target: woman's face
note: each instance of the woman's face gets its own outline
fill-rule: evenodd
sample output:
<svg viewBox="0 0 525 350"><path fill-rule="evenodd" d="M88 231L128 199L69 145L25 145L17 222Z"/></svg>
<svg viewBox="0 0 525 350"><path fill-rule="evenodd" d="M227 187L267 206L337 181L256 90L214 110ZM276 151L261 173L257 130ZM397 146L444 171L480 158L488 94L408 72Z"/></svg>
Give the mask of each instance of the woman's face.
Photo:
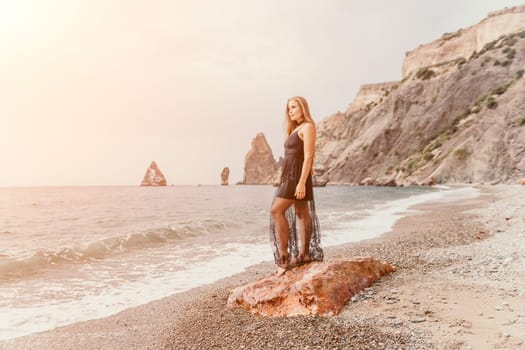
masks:
<svg viewBox="0 0 525 350"><path fill-rule="evenodd" d="M288 102L288 114L291 120L296 122L299 123L305 120L304 119L303 113L300 106L297 101L293 100L292 100Z"/></svg>

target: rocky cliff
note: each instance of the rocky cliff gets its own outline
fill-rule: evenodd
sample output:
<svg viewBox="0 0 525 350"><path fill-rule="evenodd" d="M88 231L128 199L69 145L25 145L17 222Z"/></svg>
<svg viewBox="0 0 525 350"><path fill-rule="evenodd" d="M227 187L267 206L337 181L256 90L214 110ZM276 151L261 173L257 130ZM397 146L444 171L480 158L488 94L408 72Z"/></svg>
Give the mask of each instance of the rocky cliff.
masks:
<svg viewBox="0 0 525 350"><path fill-rule="evenodd" d="M395 185L453 183L484 183L515 182L525 177L525 4L491 13L478 24L450 33L446 33L439 39L408 52L402 66L403 76L402 81L363 85L345 112L339 112L322 120L317 126L317 137L314 178L333 184L342 183L373 185ZM272 156L255 156L254 144L245 159L245 183L269 183L278 178L277 166ZM265 139L262 154L272 154Z"/></svg>
<svg viewBox="0 0 525 350"><path fill-rule="evenodd" d="M263 133L258 133L251 143L251 148L245 156L244 163L244 174L242 184L272 184L275 182L278 171L278 162L274 159L272 151Z"/></svg>
<svg viewBox="0 0 525 350"><path fill-rule="evenodd" d="M383 100L388 94L391 89L396 87L400 83L397 81L390 82L370 84L366 84L361 86L354 100L348 107L345 114L349 114L362 109L369 110Z"/></svg>
<svg viewBox="0 0 525 350"><path fill-rule="evenodd" d="M475 52L480 52L486 44L497 39L502 35L512 34L525 28L525 5L508 8L490 13L486 18L476 25L449 33L444 33L440 39L427 44L422 45L415 49L406 53L402 69L402 76L404 78L424 67L440 64L458 59L470 57Z"/></svg>
<svg viewBox="0 0 525 350"><path fill-rule="evenodd" d="M497 38L473 50L470 41L452 47L446 43L438 46L442 39L413 51L413 56L420 54L421 58L403 66L408 75L402 81L363 86L354 101L345 112L332 115L319 123L315 172L334 183L386 184L390 185L436 183L504 182L515 181L525 175L525 81L523 77L525 65L525 5L493 14L479 24L466 30L484 38ZM425 60L422 55L432 47L436 47L435 54ZM517 23L523 23L519 31L508 34L506 29L520 27ZM500 34L498 24L506 23L503 27L504 36ZM434 65L420 67L429 63Z"/></svg>

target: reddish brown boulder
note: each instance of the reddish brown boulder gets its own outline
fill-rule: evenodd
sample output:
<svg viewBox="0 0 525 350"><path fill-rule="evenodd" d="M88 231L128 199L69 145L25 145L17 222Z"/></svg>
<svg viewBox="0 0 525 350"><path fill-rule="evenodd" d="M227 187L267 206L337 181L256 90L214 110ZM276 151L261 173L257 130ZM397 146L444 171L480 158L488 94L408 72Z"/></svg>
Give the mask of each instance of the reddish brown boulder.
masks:
<svg viewBox="0 0 525 350"><path fill-rule="evenodd" d="M521 186L522 185L525 185L525 178L522 178L520 181Z"/></svg>
<svg viewBox="0 0 525 350"><path fill-rule="evenodd" d="M394 271L395 267L389 264L377 261L371 258L359 258L352 261L342 261L316 262L293 269L281 276L271 275L262 279L234 289L228 300L228 306L233 307L239 306L255 314L272 317L279 316L308 315L314 314L325 315L336 315L352 296L372 284L382 276Z"/></svg>

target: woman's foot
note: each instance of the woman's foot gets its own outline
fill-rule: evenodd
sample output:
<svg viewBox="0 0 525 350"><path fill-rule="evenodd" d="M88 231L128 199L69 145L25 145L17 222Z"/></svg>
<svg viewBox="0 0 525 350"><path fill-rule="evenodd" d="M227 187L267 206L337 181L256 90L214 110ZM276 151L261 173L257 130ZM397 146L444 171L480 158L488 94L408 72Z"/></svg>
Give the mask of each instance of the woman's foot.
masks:
<svg viewBox="0 0 525 350"><path fill-rule="evenodd" d="M310 255L308 254L300 254L294 258L291 259L289 266L290 268L302 266L302 265L310 263L312 261Z"/></svg>
<svg viewBox="0 0 525 350"><path fill-rule="evenodd" d="M278 276L280 276L284 274L290 267L290 258L288 253L286 253L280 255L278 265Z"/></svg>
<svg viewBox="0 0 525 350"><path fill-rule="evenodd" d="M303 265L312 262L312 260L309 254L299 254L297 258L297 266Z"/></svg>

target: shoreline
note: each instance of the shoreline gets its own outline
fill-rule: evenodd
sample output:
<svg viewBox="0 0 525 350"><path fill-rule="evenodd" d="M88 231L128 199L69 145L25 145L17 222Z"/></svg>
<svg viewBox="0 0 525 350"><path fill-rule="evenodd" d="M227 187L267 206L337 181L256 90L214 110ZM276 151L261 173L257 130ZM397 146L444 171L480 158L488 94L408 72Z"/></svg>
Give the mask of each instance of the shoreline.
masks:
<svg viewBox="0 0 525 350"><path fill-rule="evenodd" d="M109 290L89 297L89 293L83 294L80 289L76 298L71 296L64 303L59 299L42 300L43 304L27 302L27 307L19 307L9 308L9 304L17 305L17 299L9 299L4 302L7 308L0 308L0 312L5 312L6 318L0 327L0 341L47 331L56 328L90 320L108 317L130 308L135 307L204 285L241 272L252 265L272 260L268 254L269 244L266 235L261 235L256 242L240 242L236 238L214 247L216 252L188 267L187 253L177 244L172 248L160 246L153 252L146 250L137 252L148 259L156 255L164 255L169 262L168 267L180 263L183 268L177 269L165 268L156 272L156 278L144 284L139 278L130 286L114 293ZM475 196L479 195L479 190L469 186L456 188L443 186L443 188L430 190L417 188L402 189L362 188L356 190L345 187L341 191L359 199L354 193L361 193L365 197L382 193L386 200L372 200L370 204L359 208L341 203L337 209L325 209L321 223L327 223L321 227L323 238L322 243L325 248L376 237L391 230L394 224L399 218L409 214L413 205L433 200ZM60 284L60 271L56 282L51 275L48 280L59 289L62 285L67 289L67 283ZM65 265L65 270L76 270L81 275L84 271L84 264L77 267ZM103 239L89 242L86 252L94 245L107 245ZM131 261L124 257L119 258L121 265L132 265L133 254L129 254ZM116 236L123 242L132 241L138 237L134 233L132 237ZM123 272L116 266L112 278L119 278ZM39 286L35 286L35 290L50 287L43 279ZM259 220L258 229L265 228L263 220ZM96 280L96 284L104 285L107 280ZM194 242L208 247L209 242ZM28 268L23 260L18 265ZM140 241L145 235L137 232ZM104 258L98 268L104 268ZM110 261L112 254L106 251ZM84 290L89 291L89 282ZM152 237L145 237L149 242ZM51 249L50 254L56 253ZM238 236L238 232L231 232ZM12 267L16 271L16 265Z"/></svg>
<svg viewBox="0 0 525 350"><path fill-rule="evenodd" d="M477 335L476 320L466 319L453 326L447 323L449 318L458 315L444 305L458 306L453 302L456 284L465 284L465 278L443 280L443 273L453 275L475 273L474 269L457 269L452 261L459 256L466 256L466 265L481 257L469 255L469 251L507 231L492 226L499 213L492 206L513 206L524 208L525 200L504 198L506 193L515 193L520 186L503 185L491 187L483 186L480 197L452 202L420 204L410 209L418 209L416 213L410 212L396 222L393 229L377 238L325 248L327 260L369 255L397 266L399 271L383 278L364 293L355 296L339 315L332 318L316 317L293 317L286 319L274 319L258 318L242 310L226 309L226 300L232 288L274 272L275 268L271 261L248 267L246 271L194 289L123 311L110 317L83 322L0 342L0 349L58 348L65 349L125 348L146 349L177 348L244 348L261 349L283 346L291 348L342 348L366 346L370 348L441 348L441 346L467 349L470 341L487 341L491 333ZM489 320L499 320L504 313L515 318L496 339L510 349L522 346L525 335L516 330L525 323L525 315L514 312L524 300L523 282L516 282L514 297L510 297ZM496 300L490 288L473 290L464 286L459 294L465 305L472 300ZM497 272L489 272L482 277L497 277ZM474 318L483 318L484 313L477 310ZM518 254L515 260L521 264L525 257ZM428 294L440 288L440 297ZM449 290L441 288L447 283L455 287ZM514 224L523 228L525 224L521 221ZM509 265L515 261L502 260ZM499 218L508 224L510 220ZM469 313L464 309L461 315ZM490 280L486 284L493 286Z"/></svg>

